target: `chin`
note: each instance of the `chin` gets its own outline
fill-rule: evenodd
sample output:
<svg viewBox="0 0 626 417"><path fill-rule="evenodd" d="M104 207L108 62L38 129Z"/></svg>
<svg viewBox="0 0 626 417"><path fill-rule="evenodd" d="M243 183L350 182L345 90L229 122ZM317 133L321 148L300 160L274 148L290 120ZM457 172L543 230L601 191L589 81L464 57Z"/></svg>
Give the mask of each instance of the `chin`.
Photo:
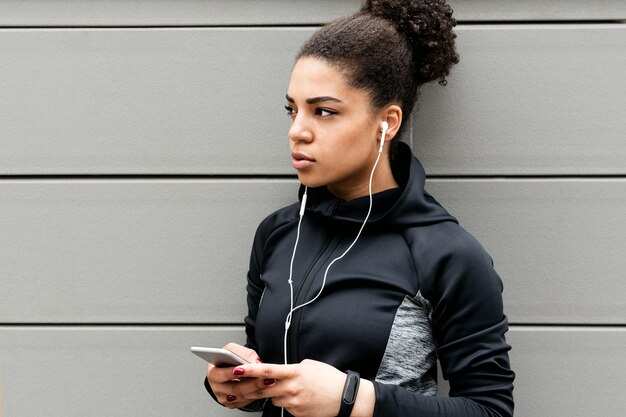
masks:
<svg viewBox="0 0 626 417"><path fill-rule="evenodd" d="M324 186L328 183L320 179L315 179L310 176L300 172L297 173L299 180L301 184L308 187L313 188Z"/></svg>

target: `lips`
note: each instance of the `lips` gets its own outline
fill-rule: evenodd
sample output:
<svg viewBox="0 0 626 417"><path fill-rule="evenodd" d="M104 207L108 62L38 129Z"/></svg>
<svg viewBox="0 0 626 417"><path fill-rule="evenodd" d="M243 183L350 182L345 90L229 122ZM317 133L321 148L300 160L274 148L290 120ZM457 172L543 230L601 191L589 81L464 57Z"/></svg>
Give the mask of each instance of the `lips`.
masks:
<svg viewBox="0 0 626 417"><path fill-rule="evenodd" d="M292 155L292 165L296 170L300 170L311 166L317 161L311 157L305 154L298 152L292 152L291 157Z"/></svg>

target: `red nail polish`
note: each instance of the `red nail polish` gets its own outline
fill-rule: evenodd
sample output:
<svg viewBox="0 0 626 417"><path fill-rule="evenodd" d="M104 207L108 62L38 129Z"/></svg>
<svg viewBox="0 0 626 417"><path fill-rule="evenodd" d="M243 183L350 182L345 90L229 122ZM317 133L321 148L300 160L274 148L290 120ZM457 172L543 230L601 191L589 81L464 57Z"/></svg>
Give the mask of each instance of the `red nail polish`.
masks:
<svg viewBox="0 0 626 417"><path fill-rule="evenodd" d="M236 400L236 397L233 395L227 395L227 397L226 397L228 402L232 402Z"/></svg>
<svg viewBox="0 0 626 417"><path fill-rule="evenodd" d="M258 363L263 363L263 361L259 358L257 358L256 361Z"/></svg>
<svg viewBox="0 0 626 417"><path fill-rule="evenodd" d="M264 379L264 384L269 386L270 385L274 384L275 383L275 379L273 379L267 378L269 379Z"/></svg>
<svg viewBox="0 0 626 417"><path fill-rule="evenodd" d="M237 376L240 376L245 374L245 370L241 368L236 368L233 370L233 374Z"/></svg>

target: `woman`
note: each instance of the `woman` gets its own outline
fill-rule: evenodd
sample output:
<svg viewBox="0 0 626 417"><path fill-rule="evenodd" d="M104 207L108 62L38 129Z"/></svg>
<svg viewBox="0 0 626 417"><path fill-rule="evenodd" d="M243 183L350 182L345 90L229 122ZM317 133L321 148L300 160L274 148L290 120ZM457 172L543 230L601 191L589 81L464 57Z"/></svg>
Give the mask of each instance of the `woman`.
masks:
<svg viewBox="0 0 626 417"><path fill-rule="evenodd" d="M225 368L209 367L205 384L212 396L226 407L263 411L263 416L280 416L282 407L293 416L421 416L511 416L513 411L513 378L504 335L508 328L502 305L502 284L486 251L424 189L425 173L409 148L398 140L414 105L419 85L438 79L443 85L450 68L459 61L454 45L452 9L442 0L386 1L369 0L357 14L333 22L317 31L299 51L287 92L287 111L292 121L289 135L293 165L301 183L300 202L273 213L262 222L255 235L248 278L247 348L233 343L225 346L254 364ZM450 398L437 397L437 358L450 385Z"/></svg>

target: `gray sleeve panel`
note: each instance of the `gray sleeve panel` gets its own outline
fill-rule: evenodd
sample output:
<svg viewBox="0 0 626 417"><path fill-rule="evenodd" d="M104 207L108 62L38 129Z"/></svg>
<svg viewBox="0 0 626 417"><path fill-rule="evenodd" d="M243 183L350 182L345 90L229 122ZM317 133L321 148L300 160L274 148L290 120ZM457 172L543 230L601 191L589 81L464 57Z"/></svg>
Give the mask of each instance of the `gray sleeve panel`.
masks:
<svg viewBox="0 0 626 417"><path fill-rule="evenodd" d="M406 296L396 313L385 352L376 378L377 382L401 386L412 392L428 395L437 395L436 364L436 347L432 332L431 314L432 310L431 304L418 292L415 297Z"/></svg>

